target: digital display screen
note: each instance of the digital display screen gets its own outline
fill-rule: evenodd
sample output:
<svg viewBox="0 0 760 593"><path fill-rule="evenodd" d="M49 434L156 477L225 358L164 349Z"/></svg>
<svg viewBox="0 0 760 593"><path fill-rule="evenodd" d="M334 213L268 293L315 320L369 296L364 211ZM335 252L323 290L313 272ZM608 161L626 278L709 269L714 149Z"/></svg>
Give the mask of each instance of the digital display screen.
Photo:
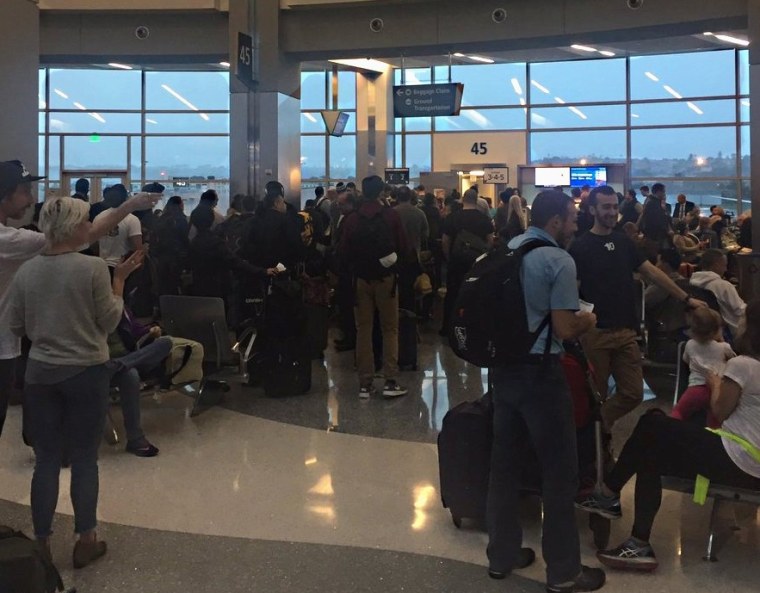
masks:
<svg viewBox="0 0 760 593"><path fill-rule="evenodd" d="M331 135L336 136L342 136L344 132L349 119L349 113L341 112L338 116L334 129L330 133Z"/></svg>
<svg viewBox="0 0 760 593"><path fill-rule="evenodd" d="M540 187L560 187L570 185L570 167L535 167L535 186Z"/></svg>
<svg viewBox="0 0 760 593"><path fill-rule="evenodd" d="M570 186L579 188L585 185L593 187L607 185L607 167L601 166L595 167L572 167L570 170Z"/></svg>

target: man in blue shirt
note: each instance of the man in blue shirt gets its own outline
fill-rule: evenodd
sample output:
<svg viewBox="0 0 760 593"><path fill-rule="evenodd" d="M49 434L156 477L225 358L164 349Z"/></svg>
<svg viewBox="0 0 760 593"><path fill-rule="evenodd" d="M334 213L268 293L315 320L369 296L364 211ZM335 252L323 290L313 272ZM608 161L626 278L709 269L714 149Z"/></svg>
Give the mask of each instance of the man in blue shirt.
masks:
<svg viewBox="0 0 760 593"><path fill-rule="evenodd" d="M547 592L594 591L604 585L605 575L602 570L582 566L574 506L578 485L577 447L571 397L559 360L563 340L575 339L595 326L596 318L592 312L580 312L575 264L563 247L577 231L577 212L572 198L558 191L544 191L533 201L531 227L508 244L513 250L529 240L540 239L555 245L533 249L523 259L521 275L525 297L529 330L536 331L543 320L550 314L551 323L539 336L525 362L496 368L492 371L494 416L491 473L487 505L489 576L498 579L506 577L513 569L525 568L535 560L535 553L529 548L521 548L522 534L519 518L519 489L524 461L522 454L524 443L529 440L536 452L541 473L544 511L542 549L547 568ZM551 340L550 355L544 356L546 340Z"/></svg>

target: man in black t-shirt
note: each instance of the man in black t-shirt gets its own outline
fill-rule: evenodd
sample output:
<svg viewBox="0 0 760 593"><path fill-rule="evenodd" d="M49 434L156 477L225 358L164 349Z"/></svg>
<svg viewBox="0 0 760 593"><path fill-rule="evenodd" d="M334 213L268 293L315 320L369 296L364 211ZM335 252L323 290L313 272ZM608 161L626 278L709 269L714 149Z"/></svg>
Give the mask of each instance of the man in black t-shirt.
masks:
<svg viewBox="0 0 760 593"><path fill-rule="evenodd" d="M569 250L576 263L581 299L594 304L594 312L597 316L597 327L582 338L583 349L594 368L598 387L601 393L607 393L609 376L614 376L617 393L602 406L602 417L606 431L610 432L615 422L636 407L643 400L643 380L640 351L636 339L638 325L636 315L633 273L638 272L690 307L707 306L701 301L692 299L665 274L639 254L633 242L624 234L614 230L618 220L618 199L614 189L608 186L595 187L589 197L589 209L594 218L594 224L590 231L577 239Z"/></svg>
<svg viewBox="0 0 760 593"><path fill-rule="evenodd" d="M443 323L440 333L443 337L448 335L450 315L456 301L460 287L475 258L471 256L476 254L479 249L486 250L492 245L493 231L493 224L490 218L478 210L478 195L476 190L470 189L465 192L462 198L462 209L452 213L444 219L442 227L442 250L447 263L447 290L444 302ZM465 232L468 238L467 249L464 243Z"/></svg>

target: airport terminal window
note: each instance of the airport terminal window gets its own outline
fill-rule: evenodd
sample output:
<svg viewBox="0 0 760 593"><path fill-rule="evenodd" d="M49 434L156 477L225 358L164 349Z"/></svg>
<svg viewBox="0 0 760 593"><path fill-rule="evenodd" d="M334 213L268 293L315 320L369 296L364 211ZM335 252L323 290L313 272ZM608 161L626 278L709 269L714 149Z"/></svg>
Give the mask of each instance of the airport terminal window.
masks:
<svg viewBox="0 0 760 593"><path fill-rule="evenodd" d="M622 101L626 100L626 66L625 59L613 59L580 60L565 62L553 62L529 64L530 88L530 103L534 105L543 104L590 102L601 102Z"/></svg>
<svg viewBox="0 0 760 593"><path fill-rule="evenodd" d="M167 194L177 193L191 199L212 185L220 193L220 210L227 210L229 188L229 73L225 71L158 71L56 68L40 70L39 83L40 130L48 134L41 136L40 163L48 177L45 187L48 192L58 190L63 172L68 169L128 171L133 191L149 181L160 181L167 185Z"/></svg>
<svg viewBox="0 0 760 593"><path fill-rule="evenodd" d="M354 72L344 71L338 71L338 109L347 109L351 110L356 108L356 75Z"/></svg>
<svg viewBox="0 0 760 593"><path fill-rule="evenodd" d="M649 56L630 57L630 76L631 98L635 100L652 99L670 99L684 97L701 97L727 95L736 95L735 71L735 52L731 50Z"/></svg>
<svg viewBox="0 0 760 593"><path fill-rule="evenodd" d="M208 179L215 179L224 180L229 179L229 136L154 136L146 138L145 145L146 179L163 179L169 170L174 176Z"/></svg>
<svg viewBox="0 0 760 593"><path fill-rule="evenodd" d="M301 77L301 166L302 188L311 188L317 185L329 185L341 180L346 181L357 177L356 166L356 94L357 74L351 71L302 71ZM329 136L319 109L333 108L333 83L337 88L337 108L350 114L342 137Z"/></svg>
<svg viewBox="0 0 760 593"><path fill-rule="evenodd" d="M526 97L526 65L522 63L508 63L510 64L456 65L452 67L452 82L464 83L463 106L522 105L520 99ZM448 82L448 66L435 66L435 82Z"/></svg>
<svg viewBox="0 0 760 593"><path fill-rule="evenodd" d="M530 111L531 129L587 128L610 127L626 127L626 106L622 105L582 106L565 106L532 108Z"/></svg>
<svg viewBox="0 0 760 593"><path fill-rule="evenodd" d="M322 180L327 178L326 155L325 137L321 136L301 136L301 172L303 180Z"/></svg>
<svg viewBox="0 0 760 593"><path fill-rule="evenodd" d="M736 102L732 99L725 100L695 101L673 101L635 104L631 106L631 127L648 126L656 126L722 123L733 123L736 119Z"/></svg>
<svg viewBox="0 0 760 593"><path fill-rule="evenodd" d="M145 117L145 129L148 134L164 133L171 134L185 134L189 133L208 134L229 134L229 113L189 114L147 113Z"/></svg>
<svg viewBox="0 0 760 593"><path fill-rule="evenodd" d="M707 214L710 206L720 205L729 210L736 211L739 192L739 183L735 180L704 181L688 179L666 179L662 181L666 187L667 202L674 203L678 194L683 193L698 206L703 209L702 213ZM632 178L631 186L637 189L643 185L652 185L651 177ZM744 193L746 203L745 208L749 208L750 193Z"/></svg>
<svg viewBox="0 0 760 593"><path fill-rule="evenodd" d="M751 173L751 168L750 159L751 155L750 144L750 127L747 125L742 125L740 128L741 163L741 175L744 177L750 177Z"/></svg>
<svg viewBox="0 0 760 593"><path fill-rule="evenodd" d="M329 137L329 179L354 179L357 177L356 172L356 135L345 135L341 137Z"/></svg>
<svg viewBox="0 0 760 593"><path fill-rule="evenodd" d="M461 116L433 118L432 134L471 130L527 129L529 136L527 162L616 162L629 164L631 176L647 184L681 178L685 192L698 190L701 200L719 199L726 205L740 197L746 203L748 196L750 115L748 50L720 50L636 57L523 64L459 65L453 68L453 81L466 83ZM432 142L424 121L395 120L394 165L413 167L422 161L420 152ZM407 83L429 82L428 69L407 70ZM499 84L508 68L516 68L517 86L509 78L506 95ZM508 87L518 87L524 94L528 118L520 107L509 109L520 96ZM434 66L435 82L448 82L448 66ZM474 100L493 109L470 109ZM395 83L400 83L400 70L394 71ZM524 85L518 75L524 69L526 73ZM524 127L518 126L516 114L520 114ZM490 95L476 89L491 89ZM490 119L486 125L480 116Z"/></svg>
<svg viewBox="0 0 760 593"><path fill-rule="evenodd" d="M499 109L495 108L467 109L462 108L459 116L451 117L435 117L435 128L436 132L448 131L507 130L524 130L526 126L526 115L523 108L515 108Z"/></svg>
<svg viewBox="0 0 760 593"><path fill-rule="evenodd" d="M406 136L406 159L405 166L410 169L410 178L418 179L421 171L432 171L431 153L432 153L431 147L432 139L430 134L411 134Z"/></svg>
<svg viewBox="0 0 760 593"><path fill-rule="evenodd" d="M301 109L326 109L327 89L326 85L327 77L327 73L323 71L305 71L301 73Z"/></svg>
<svg viewBox="0 0 760 593"><path fill-rule="evenodd" d="M64 168L68 170L89 170L93 171L102 170L118 171L126 169L127 157L127 136L64 136ZM60 136L51 136L51 142L59 141Z"/></svg>
<svg viewBox="0 0 760 593"><path fill-rule="evenodd" d="M127 110L140 110L142 105L142 92L141 71L112 70L102 69L97 70L83 69L49 69L50 95L47 101L49 109L93 110L102 109Z"/></svg>
<svg viewBox="0 0 760 593"><path fill-rule="evenodd" d="M626 130L593 130L591 131L534 132L530 136L531 163L574 163L584 159L591 163L626 163Z"/></svg>
<svg viewBox="0 0 760 593"><path fill-rule="evenodd" d="M230 98L228 72L154 72L150 71L145 73L146 81L146 110L196 111L203 110L217 110L228 111Z"/></svg>
<svg viewBox="0 0 760 593"><path fill-rule="evenodd" d="M748 50L742 50L738 52L739 68L739 93L742 95L749 95L749 82L750 78L749 65L749 54Z"/></svg>
<svg viewBox="0 0 760 593"><path fill-rule="evenodd" d="M631 177L736 177L736 164L737 129L734 125L704 128L693 127L687 128L666 128L631 130Z"/></svg>
<svg viewBox="0 0 760 593"><path fill-rule="evenodd" d="M122 113L100 113L93 111L87 113L83 112L60 112L50 111L49 116L49 133L54 134L83 133L88 134L111 134L115 133L130 134L141 134L141 117L139 113L130 114Z"/></svg>

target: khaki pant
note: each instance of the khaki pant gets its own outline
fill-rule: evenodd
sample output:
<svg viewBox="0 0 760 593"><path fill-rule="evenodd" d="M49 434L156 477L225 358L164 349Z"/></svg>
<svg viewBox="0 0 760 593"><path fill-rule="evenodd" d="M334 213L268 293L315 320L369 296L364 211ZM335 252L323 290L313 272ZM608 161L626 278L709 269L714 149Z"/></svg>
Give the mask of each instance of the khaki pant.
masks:
<svg viewBox="0 0 760 593"><path fill-rule="evenodd" d="M611 374L616 382L616 391L614 396L608 399L602 408L601 413L606 431L610 431L617 420L638 406L643 401L643 376L641 362L641 353L636 340L636 332L630 329L605 330L593 329L580 339L585 353L594 370L598 388L601 394L607 394L609 377Z"/></svg>
<svg viewBox="0 0 760 593"><path fill-rule="evenodd" d="M374 361L372 339L374 312L378 310L383 340L383 371L386 381L395 379L398 373L398 336L399 316L398 291L395 276L389 276L381 280L369 281L357 278L355 313L357 336L357 344L356 351L358 372L361 386L371 385L374 375Z"/></svg>

